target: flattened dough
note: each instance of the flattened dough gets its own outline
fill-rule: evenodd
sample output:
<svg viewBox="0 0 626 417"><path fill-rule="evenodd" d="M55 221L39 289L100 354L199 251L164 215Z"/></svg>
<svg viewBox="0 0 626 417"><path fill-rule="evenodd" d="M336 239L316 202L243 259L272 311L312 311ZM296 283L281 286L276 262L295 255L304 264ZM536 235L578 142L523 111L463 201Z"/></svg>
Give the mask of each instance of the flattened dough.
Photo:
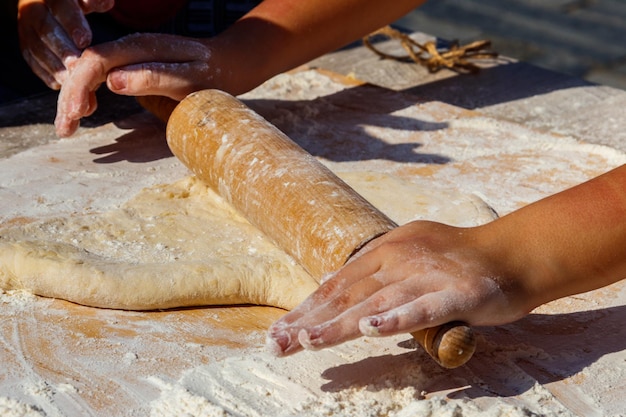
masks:
<svg viewBox="0 0 626 417"><path fill-rule="evenodd" d="M70 217L41 220L23 225L6 226L0 230L0 289L25 289L42 296L64 299L88 306L120 309L143 310L205 305L249 304L269 305L289 309L293 308L317 287L316 281L290 257L275 245L221 198L193 176L172 183L146 188L120 208L109 212ZM494 218L494 212L481 200L474 196L425 190L410 183L385 174L366 172L339 173L348 183L399 224L415 219L430 219L458 225L469 225L483 223Z"/></svg>

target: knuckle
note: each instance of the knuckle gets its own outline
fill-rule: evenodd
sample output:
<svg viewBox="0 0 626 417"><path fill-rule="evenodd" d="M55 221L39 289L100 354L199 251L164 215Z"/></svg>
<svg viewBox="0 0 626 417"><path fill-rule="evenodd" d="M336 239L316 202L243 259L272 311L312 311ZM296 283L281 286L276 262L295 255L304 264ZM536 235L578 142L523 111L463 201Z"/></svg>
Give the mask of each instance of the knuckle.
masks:
<svg viewBox="0 0 626 417"><path fill-rule="evenodd" d="M339 285L337 280L332 280L332 279L325 282L324 283L324 284L320 286L316 292L316 295L320 298L326 298L335 293L338 289Z"/></svg>
<svg viewBox="0 0 626 417"><path fill-rule="evenodd" d="M347 291L343 291L336 295L332 301L331 305L335 308L340 308L340 309L346 306L349 306L353 304L354 297L352 293Z"/></svg>
<svg viewBox="0 0 626 417"><path fill-rule="evenodd" d="M151 66L146 65L142 65L141 70L141 78L140 76L141 83L140 87L147 89L155 88L160 86L161 77L159 72L154 70Z"/></svg>

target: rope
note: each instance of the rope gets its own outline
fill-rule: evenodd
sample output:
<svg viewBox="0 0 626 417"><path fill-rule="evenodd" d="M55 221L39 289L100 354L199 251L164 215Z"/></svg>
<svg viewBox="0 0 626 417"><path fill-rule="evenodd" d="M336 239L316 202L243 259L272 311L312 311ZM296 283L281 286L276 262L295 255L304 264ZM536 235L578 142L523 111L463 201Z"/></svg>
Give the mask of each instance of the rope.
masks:
<svg viewBox="0 0 626 417"><path fill-rule="evenodd" d="M394 29L389 26L385 26L363 38L363 42L366 47L382 58L387 59L392 59L400 61L405 61L409 58L416 63L426 67L431 72L436 72L443 68L446 68L460 72L469 73L475 73L479 71L481 67L470 61L494 58L498 56L497 52L487 49L491 46L491 42L487 40L481 40L473 42L463 46L459 46L458 42L454 42L446 49L441 50L437 49L435 41L428 41L423 44L418 43L405 34ZM392 39L400 40L401 45L407 52L409 56L397 56L385 53L377 49L371 42L371 38L378 35L382 35Z"/></svg>

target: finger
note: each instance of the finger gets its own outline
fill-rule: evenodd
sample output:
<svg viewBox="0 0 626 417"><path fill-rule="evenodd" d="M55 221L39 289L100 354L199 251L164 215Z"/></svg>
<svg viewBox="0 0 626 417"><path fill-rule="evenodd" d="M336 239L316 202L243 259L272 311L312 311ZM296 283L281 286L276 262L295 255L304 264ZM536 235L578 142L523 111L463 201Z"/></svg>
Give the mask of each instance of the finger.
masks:
<svg viewBox="0 0 626 417"><path fill-rule="evenodd" d="M65 72L66 66L72 59L76 59L80 53L67 34L43 4L35 3L20 9L19 26L20 46L22 50L22 54L35 73L49 86L53 87L54 83L62 83L65 78ZM51 78L55 78L55 82L51 82Z"/></svg>
<svg viewBox="0 0 626 417"><path fill-rule="evenodd" d="M341 281L331 279L295 309L278 320L269 327L266 339L266 345L269 351L276 356L286 356L300 351L301 347L298 338L298 334L303 326L311 326L325 321L329 319L329 315L338 314L338 310L331 314L331 308L323 301L329 294L333 294L341 285ZM347 303L353 302L346 297L335 300L335 310L340 302ZM374 283L375 288L380 288L380 283ZM365 284L363 288L368 287Z"/></svg>
<svg viewBox="0 0 626 417"><path fill-rule="evenodd" d="M97 106L95 95L95 88L90 90L89 86L73 86L73 79L69 79L62 87L58 98L57 107L57 114L54 122L56 134L60 137L68 137L75 133L79 126L81 118L90 115L96 110Z"/></svg>
<svg viewBox="0 0 626 417"><path fill-rule="evenodd" d="M67 78L67 68L78 58L79 50L66 49L62 51L58 49L54 50L50 48L50 44L45 42L39 42L35 45L32 45L31 49L27 51L29 53L33 60L61 85Z"/></svg>
<svg viewBox="0 0 626 417"><path fill-rule="evenodd" d="M71 74L72 83L68 88L67 98L78 97L82 99L87 98L79 91L83 88L93 91L107 78L107 74L114 68L122 68L126 67L137 68L136 71L141 72L141 67L133 67L133 65L148 62L171 62L183 64L208 57L208 51L200 42L172 35L134 34L115 41L101 44L85 50L81 57L72 69ZM165 70L167 77L174 77L171 73L174 69ZM150 71L151 67L146 67L146 71ZM122 78L128 78L123 75L118 74ZM159 89L163 86L157 83ZM187 69L186 75L191 70ZM143 76L139 73L139 79Z"/></svg>
<svg viewBox="0 0 626 417"><path fill-rule="evenodd" d="M208 62L211 54L207 47L199 41L194 39L175 35L140 33L128 35L112 42L108 42L92 47L93 52L107 57L108 69L145 62L184 62L203 61Z"/></svg>
<svg viewBox="0 0 626 417"><path fill-rule="evenodd" d="M420 296L422 292L416 293L416 291L430 290L429 286L416 287L408 280L403 279L404 275L391 271L383 273L375 268L372 275L353 281L350 286L343 285L339 292L335 286L322 285L321 289L329 292L316 299L315 293L296 311L288 317L280 320L271 327L268 333L269 349L279 356L285 356L301 350L303 344L307 350L335 345L360 336L358 325L359 318L388 310ZM374 260L370 265L378 265L378 254L371 254L377 256L366 256L360 261L345 267L339 273L352 272L357 268L367 264L365 260ZM338 279L332 278L331 283L343 283ZM359 274L351 277L360 277L363 273L362 269Z"/></svg>
<svg viewBox="0 0 626 417"><path fill-rule="evenodd" d="M461 294L453 294L447 290L429 293L390 310L374 315L361 318L358 325L361 333L367 336L388 336L403 333L407 333L444 324L453 321L461 319L464 303Z"/></svg>
<svg viewBox="0 0 626 417"><path fill-rule="evenodd" d="M23 50L22 53L23 57L33 72L50 88L54 90L58 90L61 86L61 82L57 81L50 71L45 68L43 68L39 61L35 58L30 50ZM60 73L56 75L61 79L65 78Z"/></svg>
<svg viewBox="0 0 626 417"><path fill-rule="evenodd" d="M58 137L63 138L69 137L73 135L78 129L80 124L80 120L76 120L64 118L59 119L57 118L54 123L55 127L55 131Z"/></svg>
<svg viewBox="0 0 626 417"><path fill-rule="evenodd" d="M281 332L285 331L295 324L299 320L306 316L309 321L317 320L317 315L324 315L322 306L324 306L330 301L338 296L364 277L370 277L377 273L380 268L379 259L373 256L363 258L358 262L351 263L345 266L340 270L327 277L318 289L293 310L286 314L269 327L269 335L279 337Z"/></svg>
<svg viewBox="0 0 626 417"><path fill-rule="evenodd" d="M393 274L379 274L382 267L381 260L389 259L389 248L379 244L371 247L356 259L348 263L340 270L329 278L326 279L319 289L309 296L304 302L270 326L267 337L267 345L270 351L277 356L285 356L301 350L301 344L298 335L303 327L311 327L324 322L335 316L339 315L342 311L362 301L386 285L395 278ZM366 314L372 314L371 310ZM353 330L357 329L356 324Z"/></svg>
<svg viewBox="0 0 626 417"><path fill-rule="evenodd" d="M94 91L90 91L88 97L88 106L85 112L85 116L89 116L93 114L97 109L97 105L96 92Z"/></svg>
<svg viewBox="0 0 626 417"><path fill-rule="evenodd" d="M73 45L77 48L81 50L89 46L92 40L92 33L83 11L76 0L57 0L48 2L50 19L54 20L56 26L59 26ZM53 33L54 36L61 36L60 30L55 30Z"/></svg>
<svg viewBox="0 0 626 417"><path fill-rule="evenodd" d="M20 35L22 44L35 45L41 42L50 48L55 55L62 61L69 56L76 57L80 55L80 49L70 35L75 31L79 34L85 31L91 33L88 25L80 9L75 5L72 7L67 7L66 2L55 2L51 5L58 10L49 9L44 5L40 3L36 3L27 8L20 9Z"/></svg>
<svg viewBox="0 0 626 417"><path fill-rule="evenodd" d="M131 65L111 70L107 76L107 87L112 91L118 94L135 96L152 95L166 96L178 101L183 100L189 93L203 88L196 80L200 82L206 82L208 75L208 65L204 62L197 62L186 63L157 63L153 62Z"/></svg>
<svg viewBox="0 0 626 417"><path fill-rule="evenodd" d="M362 335L359 326L362 317L380 313L394 309L415 299L415 295L411 293L409 285L405 281L386 285L363 301L344 311L328 321L312 327L303 326L298 333L299 343L306 349L316 350L337 345L356 338Z"/></svg>

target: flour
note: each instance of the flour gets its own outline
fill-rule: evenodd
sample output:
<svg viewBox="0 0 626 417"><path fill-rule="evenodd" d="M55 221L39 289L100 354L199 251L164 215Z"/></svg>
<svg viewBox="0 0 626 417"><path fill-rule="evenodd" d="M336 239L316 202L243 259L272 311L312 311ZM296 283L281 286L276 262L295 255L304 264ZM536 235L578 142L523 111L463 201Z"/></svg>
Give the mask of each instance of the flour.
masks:
<svg viewBox="0 0 626 417"><path fill-rule="evenodd" d="M0 397L0 416L5 417L42 417L46 415L38 409L26 404L20 402L16 400L6 397Z"/></svg>
<svg viewBox="0 0 626 417"><path fill-rule="evenodd" d="M160 398L153 402L150 412L150 417L171 417L200 416L223 417L228 417L229 414L222 408L213 404L208 400L201 396L195 395L181 386L167 384L154 378L154 383L158 385L162 390L162 394Z"/></svg>
<svg viewBox="0 0 626 417"><path fill-rule="evenodd" d="M263 350L266 328L284 312L258 307L203 308L139 313L88 308L20 292L0 292L0 415L61 417L90 416L134 417L138 416L355 417L412 417L625 416L626 360L624 321L626 286L625 282L590 293L566 298L541 307L526 318L510 325L478 329L478 348L473 358L462 368L443 370L405 335L383 339L363 338L319 352L303 352L279 360ZM279 76L246 97L250 104L337 173L372 171L403 178L422 188L477 195L501 215L626 162L625 153L501 121L441 103L423 101L398 93L386 93L368 85L351 89L312 71L303 74ZM162 132L155 130L153 118L130 130L111 125L84 131L80 138L50 142L1 160L3 176L0 180L0 223L19 217L13 225L30 223L35 219L106 211L117 207L143 188L187 175L188 171L167 152ZM564 104L565 92L555 104Z"/></svg>
<svg viewBox="0 0 626 417"><path fill-rule="evenodd" d="M433 379L447 379L446 370L431 368L429 361L420 362L413 357L397 356L370 361L358 347L358 342L350 342L345 345L314 353L304 352L293 357L278 359L263 351L252 351L244 356L228 358L222 361L188 370L178 381L168 382L156 377L149 378L149 382L161 390L160 397L151 403L151 417L199 416L293 417L297 416L318 417L447 417L483 417L574 416L560 405L548 391L537 383L515 399L493 398L480 402L462 394L456 399L453 390L428 393L423 388L428 387ZM392 345L385 340L374 340L369 348L390 350ZM319 374L332 380L319 385ZM356 366L345 361L358 359ZM507 361L506 356L500 355L499 360ZM471 384L460 389L470 390ZM469 379L470 384L478 383Z"/></svg>
<svg viewBox="0 0 626 417"><path fill-rule="evenodd" d="M13 309L22 309L34 303L37 298L35 295L28 291L22 290L9 290L7 291L0 289L0 309L4 306L9 306Z"/></svg>

